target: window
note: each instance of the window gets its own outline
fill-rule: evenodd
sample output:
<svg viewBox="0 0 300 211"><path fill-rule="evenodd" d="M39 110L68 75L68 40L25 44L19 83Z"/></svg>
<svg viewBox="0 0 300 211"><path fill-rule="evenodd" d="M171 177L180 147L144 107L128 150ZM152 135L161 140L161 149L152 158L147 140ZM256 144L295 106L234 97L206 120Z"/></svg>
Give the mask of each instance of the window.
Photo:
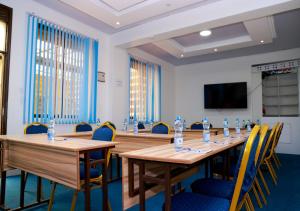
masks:
<svg viewBox="0 0 300 211"><path fill-rule="evenodd" d="M147 123L151 121L154 122L160 120L160 114L161 110L160 106L161 98L161 69L160 65L153 64L141 61L131 57L130 60L130 120L142 121Z"/></svg>
<svg viewBox="0 0 300 211"><path fill-rule="evenodd" d="M98 57L98 41L92 40L86 37L60 27L34 16L29 16L28 30L27 55L25 90L24 117L24 123L39 122L47 122L51 118L55 119L56 123L77 123L81 121L86 121L92 123L96 121L96 105Z"/></svg>

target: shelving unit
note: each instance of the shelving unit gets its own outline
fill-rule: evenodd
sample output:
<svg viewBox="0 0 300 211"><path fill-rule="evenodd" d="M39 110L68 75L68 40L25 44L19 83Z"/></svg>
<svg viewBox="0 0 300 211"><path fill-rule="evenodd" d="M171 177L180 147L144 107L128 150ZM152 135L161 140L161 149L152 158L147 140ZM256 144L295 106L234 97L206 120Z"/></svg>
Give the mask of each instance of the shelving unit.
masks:
<svg viewBox="0 0 300 211"><path fill-rule="evenodd" d="M268 76L264 78L262 82L263 92L263 104L266 111L265 116L273 117L284 116L299 116L299 97L298 76L298 72L294 72L292 73L280 74Z"/></svg>

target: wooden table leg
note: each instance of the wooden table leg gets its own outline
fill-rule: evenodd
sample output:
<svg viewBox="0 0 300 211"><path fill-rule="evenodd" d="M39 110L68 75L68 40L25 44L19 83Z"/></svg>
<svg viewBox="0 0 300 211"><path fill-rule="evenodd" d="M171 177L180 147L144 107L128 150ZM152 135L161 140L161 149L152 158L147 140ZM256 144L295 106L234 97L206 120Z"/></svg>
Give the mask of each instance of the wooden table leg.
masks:
<svg viewBox="0 0 300 211"><path fill-rule="evenodd" d="M120 160L121 160L118 154L116 155L117 163L117 179L120 179L121 178L120 167Z"/></svg>
<svg viewBox="0 0 300 211"><path fill-rule="evenodd" d="M139 197L140 211L145 211L145 189L144 182L145 168L145 164L144 162L140 162L139 165Z"/></svg>
<svg viewBox="0 0 300 211"><path fill-rule="evenodd" d="M24 207L24 201L25 185L25 171L21 171L20 182L20 203L19 201L20 207Z"/></svg>
<svg viewBox="0 0 300 211"><path fill-rule="evenodd" d="M206 159L205 162L205 178L208 178L208 159Z"/></svg>
<svg viewBox="0 0 300 211"><path fill-rule="evenodd" d="M85 152L84 155L84 162L85 178L85 188L84 186L85 194L85 209L86 211L90 211L90 184L89 186L90 178L90 156L89 152Z"/></svg>
<svg viewBox="0 0 300 211"><path fill-rule="evenodd" d="M229 150L226 150L225 153L226 169L225 167L226 176L226 180L229 180L230 176L230 161L229 154Z"/></svg>
<svg viewBox="0 0 300 211"><path fill-rule="evenodd" d="M41 202L42 194L42 178L38 176L37 179L37 193L36 200L37 202Z"/></svg>
<svg viewBox="0 0 300 211"><path fill-rule="evenodd" d="M171 209L171 170L170 166L166 166L165 171L165 179L164 177L165 181L165 211L170 211Z"/></svg>
<svg viewBox="0 0 300 211"><path fill-rule="evenodd" d="M108 193L107 176L107 149L105 149L103 150L104 154L104 163L102 165L102 187L103 197L102 195L103 199L103 210L106 211L108 210Z"/></svg>

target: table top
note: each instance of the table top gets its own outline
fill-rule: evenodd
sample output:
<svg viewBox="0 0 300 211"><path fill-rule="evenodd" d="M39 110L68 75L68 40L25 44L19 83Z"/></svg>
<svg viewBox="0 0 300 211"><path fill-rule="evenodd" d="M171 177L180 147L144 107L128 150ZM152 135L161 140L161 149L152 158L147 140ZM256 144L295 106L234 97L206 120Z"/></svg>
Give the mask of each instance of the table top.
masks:
<svg viewBox="0 0 300 211"><path fill-rule="evenodd" d="M78 152L88 150L98 149L110 147L113 147L118 144L117 142L113 142L101 141L92 140L76 138L71 138L55 137L55 141L49 141L47 137L47 134L36 134L34 135L0 135L0 140L19 143L28 145L29 144L36 146L46 147L68 151L73 151Z"/></svg>
<svg viewBox="0 0 300 211"><path fill-rule="evenodd" d="M195 139L187 141L184 141L183 147L178 151L176 151L174 144L167 144L134 151L126 152L119 155L123 157L136 159L162 162L178 164L192 164L210 156L233 147L239 145L245 141L248 135L245 133L238 135L232 135L228 138L224 138L223 135L211 136L210 142L204 142L203 139Z"/></svg>

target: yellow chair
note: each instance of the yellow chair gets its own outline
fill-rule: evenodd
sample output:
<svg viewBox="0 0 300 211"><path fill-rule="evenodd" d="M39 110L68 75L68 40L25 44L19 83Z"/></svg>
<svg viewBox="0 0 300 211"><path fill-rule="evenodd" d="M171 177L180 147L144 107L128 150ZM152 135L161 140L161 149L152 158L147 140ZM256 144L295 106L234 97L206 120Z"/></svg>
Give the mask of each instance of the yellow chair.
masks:
<svg viewBox="0 0 300 211"><path fill-rule="evenodd" d="M114 141L116 134L116 132L114 128L108 123L104 123L99 127L94 130L92 138L93 140L106 141ZM89 183L94 185L90 188L93 189L101 187L102 187L102 175L101 171L96 167L98 166L92 166L90 170L90 174L91 178ZM103 159L103 155L102 152L90 152L90 157L96 164L97 160L99 160ZM51 193L48 209L48 211L50 211L52 208L54 200L54 196L56 187L56 183L54 183ZM78 196L79 190L75 190L73 196L71 207L71 211L75 210L77 198ZM84 189L85 182L84 173L84 167L82 164L80 167L80 173L81 185ZM110 161L111 154L110 150L109 150L106 157L107 161L106 165L108 166ZM109 208L111 211L111 207L109 203Z"/></svg>
<svg viewBox="0 0 300 211"><path fill-rule="evenodd" d="M85 122L81 122L75 126L75 132L83 132L92 131L93 129L91 125Z"/></svg>
<svg viewBox="0 0 300 211"><path fill-rule="evenodd" d="M110 121L107 121L103 123L103 125L108 124L114 128L116 131L116 127L114 123Z"/></svg>
<svg viewBox="0 0 300 211"><path fill-rule="evenodd" d="M159 134L170 134L170 126L166 123L162 122L158 122L154 124L151 130L152 133Z"/></svg>
<svg viewBox="0 0 300 211"><path fill-rule="evenodd" d="M281 135L283 128L284 124L282 123L281 122L280 126L277 136L274 148L273 151L274 149L272 156L272 157L277 168L278 168L278 170L281 165L281 163L279 159L275 150L276 149Z"/></svg>
<svg viewBox="0 0 300 211"><path fill-rule="evenodd" d="M203 130L203 123L201 122L195 122L191 124L190 129L193 130Z"/></svg>

